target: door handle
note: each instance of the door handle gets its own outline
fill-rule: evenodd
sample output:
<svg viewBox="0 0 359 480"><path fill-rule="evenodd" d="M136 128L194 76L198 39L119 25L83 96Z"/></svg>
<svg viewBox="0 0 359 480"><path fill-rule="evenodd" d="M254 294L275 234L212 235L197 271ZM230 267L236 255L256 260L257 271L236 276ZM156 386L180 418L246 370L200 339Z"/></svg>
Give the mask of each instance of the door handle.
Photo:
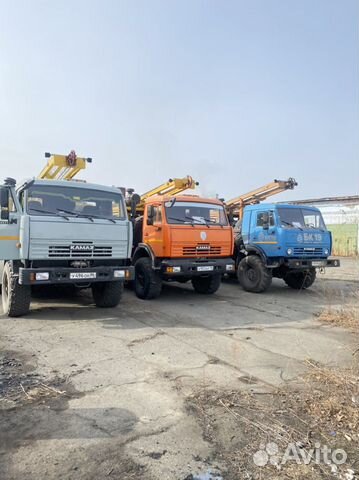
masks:
<svg viewBox="0 0 359 480"><path fill-rule="evenodd" d="M17 218L13 218L9 220L9 224L17 224L18 222Z"/></svg>

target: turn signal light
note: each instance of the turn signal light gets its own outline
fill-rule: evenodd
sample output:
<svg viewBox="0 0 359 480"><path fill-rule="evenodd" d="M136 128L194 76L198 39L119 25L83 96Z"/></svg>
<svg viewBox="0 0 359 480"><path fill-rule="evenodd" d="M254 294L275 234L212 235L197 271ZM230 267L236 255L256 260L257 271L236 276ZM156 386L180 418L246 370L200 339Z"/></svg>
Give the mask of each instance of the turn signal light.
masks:
<svg viewBox="0 0 359 480"><path fill-rule="evenodd" d="M177 273L181 272L181 267L179 266L168 266L166 269L166 273Z"/></svg>

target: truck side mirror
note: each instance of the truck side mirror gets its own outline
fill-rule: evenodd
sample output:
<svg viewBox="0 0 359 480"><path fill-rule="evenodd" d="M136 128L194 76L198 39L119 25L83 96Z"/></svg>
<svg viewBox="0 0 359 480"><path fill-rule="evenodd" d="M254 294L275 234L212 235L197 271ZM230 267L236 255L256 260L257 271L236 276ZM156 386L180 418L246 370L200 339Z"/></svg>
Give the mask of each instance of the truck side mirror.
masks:
<svg viewBox="0 0 359 480"><path fill-rule="evenodd" d="M0 189L0 208L1 210L0 215L0 219L3 220L8 221L9 219L9 189L4 187Z"/></svg>
<svg viewBox="0 0 359 480"><path fill-rule="evenodd" d="M264 230L268 230L269 228L269 215L265 213L264 215L263 213L262 222L262 227Z"/></svg>
<svg viewBox="0 0 359 480"><path fill-rule="evenodd" d="M147 225L153 225L154 215L154 207L155 206L152 205L148 206L147 215Z"/></svg>
<svg viewBox="0 0 359 480"><path fill-rule="evenodd" d="M135 219L137 206L139 204L141 199L139 195L135 193L133 193L131 197L131 217Z"/></svg>
<svg viewBox="0 0 359 480"><path fill-rule="evenodd" d="M232 211L229 211L228 214L228 220L230 225L233 226L235 222L234 221L234 217Z"/></svg>

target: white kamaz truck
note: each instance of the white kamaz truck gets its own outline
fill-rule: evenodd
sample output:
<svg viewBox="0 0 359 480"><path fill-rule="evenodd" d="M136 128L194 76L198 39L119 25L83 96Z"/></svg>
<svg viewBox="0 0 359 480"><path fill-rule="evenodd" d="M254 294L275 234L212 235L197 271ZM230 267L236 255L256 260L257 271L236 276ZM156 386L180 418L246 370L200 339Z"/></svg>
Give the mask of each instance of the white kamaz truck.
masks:
<svg viewBox="0 0 359 480"><path fill-rule="evenodd" d="M32 286L67 284L74 284L81 289L91 287L94 301L97 307L114 307L120 302L124 281L132 279L133 271L129 261L132 247L132 227L128 218L124 198L120 190L114 187L109 187L69 180L33 179L24 183L17 188L15 180L8 178L0 188L0 279L2 290L2 306L5 314L14 317L26 314L30 308Z"/></svg>

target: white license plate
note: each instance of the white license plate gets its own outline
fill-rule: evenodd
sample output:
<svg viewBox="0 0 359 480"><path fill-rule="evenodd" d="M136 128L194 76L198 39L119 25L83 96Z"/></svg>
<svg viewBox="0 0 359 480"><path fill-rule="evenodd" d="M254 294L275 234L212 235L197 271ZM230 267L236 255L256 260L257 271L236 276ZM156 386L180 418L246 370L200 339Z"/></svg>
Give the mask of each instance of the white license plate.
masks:
<svg viewBox="0 0 359 480"><path fill-rule="evenodd" d="M92 279L96 278L96 272L77 272L73 273L70 273L70 279Z"/></svg>
<svg viewBox="0 0 359 480"><path fill-rule="evenodd" d="M326 262L320 261L312 261L312 266L315 267L321 267L326 265Z"/></svg>
<svg viewBox="0 0 359 480"><path fill-rule="evenodd" d="M212 266L198 266L197 269L197 271L213 271L214 269L214 267Z"/></svg>

